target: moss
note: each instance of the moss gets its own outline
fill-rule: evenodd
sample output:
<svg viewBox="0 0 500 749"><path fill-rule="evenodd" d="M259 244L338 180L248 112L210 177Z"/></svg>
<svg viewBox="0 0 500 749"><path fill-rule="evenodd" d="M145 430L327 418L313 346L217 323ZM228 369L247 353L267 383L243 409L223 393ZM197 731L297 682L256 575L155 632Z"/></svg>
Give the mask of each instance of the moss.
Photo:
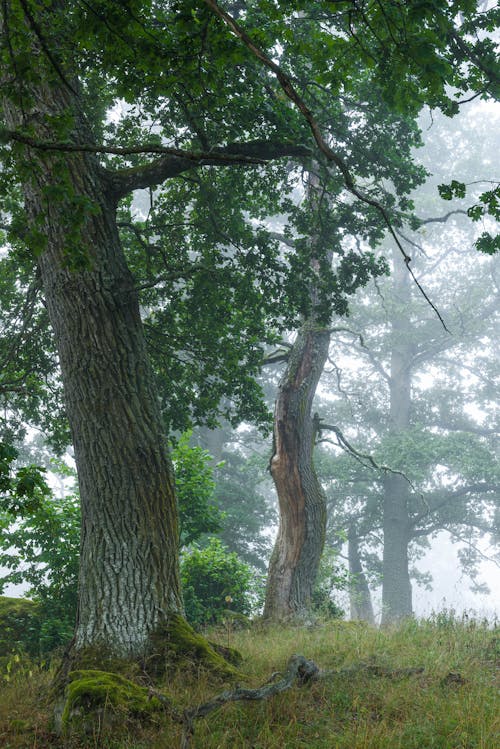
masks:
<svg viewBox="0 0 500 749"><path fill-rule="evenodd" d="M220 655L227 661L231 664L236 665L240 665L243 659L242 655L237 649L232 647L223 645L214 641L208 640L208 644Z"/></svg>
<svg viewBox="0 0 500 749"><path fill-rule="evenodd" d="M138 662L131 659L117 656L108 645L96 643L71 652L71 665L69 670L74 671L89 671L94 670L118 674L132 680L139 675L141 670Z"/></svg>
<svg viewBox="0 0 500 749"><path fill-rule="evenodd" d="M242 678L242 674L200 634L196 632L181 615L173 615L167 624L158 629L151 638L152 643L151 654L148 660L147 670L159 674L164 671L170 660L182 665L194 663L197 667L201 666L223 678ZM241 656L233 649L231 653L231 661L241 661Z"/></svg>
<svg viewBox="0 0 500 749"><path fill-rule="evenodd" d="M39 635L41 624L38 604L28 599L0 596L0 656L7 656L20 648L33 655L38 652Z"/></svg>
<svg viewBox="0 0 500 749"><path fill-rule="evenodd" d="M84 729L96 713L103 717L106 711L108 716L118 716L121 722L126 717L148 717L165 707L165 703L156 696L152 696L147 688L138 685L121 675L104 671L87 669L70 672L62 718L62 726L66 731L70 726Z"/></svg>

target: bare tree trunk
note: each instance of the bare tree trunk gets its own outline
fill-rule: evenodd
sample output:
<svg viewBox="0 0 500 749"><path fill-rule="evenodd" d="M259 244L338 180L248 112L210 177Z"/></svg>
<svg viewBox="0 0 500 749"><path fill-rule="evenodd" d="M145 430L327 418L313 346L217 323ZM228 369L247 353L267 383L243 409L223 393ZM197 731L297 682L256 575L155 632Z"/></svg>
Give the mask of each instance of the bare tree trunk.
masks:
<svg viewBox="0 0 500 749"><path fill-rule="evenodd" d="M278 494L280 517L279 531L269 566L264 617L273 620L284 620L302 614L309 606L323 548L326 528L326 499L314 469L313 456L315 429L311 411L314 395L327 358L330 336L328 331L307 322L299 331L280 385L275 408L273 451L270 466Z"/></svg>
<svg viewBox="0 0 500 749"><path fill-rule="evenodd" d="M78 616L74 651L101 644L119 656L138 657L147 652L152 634L182 609L178 564L178 526L174 485L139 312L138 297L120 245L115 218L115 201L104 172L92 155L79 153L64 154L29 148L30 175L23 179L28 229L47 241L38 259L47 308L59 354L67 412L73 439L82 505L82 529ZM74 122L67 138L74 142L91 142L91 135L80 115L79 99L72 86L63 84L53 72L44 79L42 71L22 107L11 99L2 103L9 128L28 127L39 141L53 141L50 123L59 118Z"/></svg>
<svg viewBox="0 0 500 749"><path fill-rule="evenodd" d="M382 625L403 619L412 615L412 590L408 566L408 546L410 541L409 486L404 477L388 473L384 480L383 526L384 538L382 610ZM412 348L410 335L412 331L403 313L396 312L392 322L392 334L393 338L391 362L390 393L390 430L396 435L405 431L410 425ZM394 292L402 307L410 293L409 284L409 276L402 262L396 256L394 271Z"/></svg>
<svg viewBox="0 0 500 749"><path fill-rule="evenodd" d="M409 531L409 523L407 503L408 490L402 477L393 475L385 477L384 484L384 515L383 524L384 540L383 563L382 618L383 625L404 619L412 615L412 588L410 580L408 559Z"/></svg>
<svg viewBox="0 0 500 749"><path fill-rule="evenodd" d="M375 625L375 620L370 592L366 578L363 569L359 552L359 542L354 532L349 532L348 539L349 590L350 614L350 620L360 620L365 621L372 625Z"/></svg>

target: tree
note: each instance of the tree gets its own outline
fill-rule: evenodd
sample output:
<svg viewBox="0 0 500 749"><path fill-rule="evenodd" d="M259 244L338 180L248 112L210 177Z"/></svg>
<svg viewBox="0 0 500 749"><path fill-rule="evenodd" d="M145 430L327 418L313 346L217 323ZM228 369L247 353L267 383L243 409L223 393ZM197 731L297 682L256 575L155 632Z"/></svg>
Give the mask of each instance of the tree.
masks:
<svg viewBox="0 0 500 749"><path fill-rule="evenodd" d="M384 300L383 308L364 306L353 314L351 337L344 339L350 353L357 347L359 357L356 375L344 377L343 388L353 394L349 409L340 408L351 445L357 447L356 462L344 475L351 504L334 523L351 523L351 536L366 548L379 546L377 530L383 534L383 558L379 570L382 583L382 622L387 623L412 615L411 557L419 554L419 545L440 530L448 530L456 539L467 538L470 546L462 552L464 567L474 577L474 545L478 538L495 530L491 519L498 503L499 487L495 445L498 428L493 407L486 412L482 425L473 411L480 412L483 397L481 381L487 383L485 403L494 396L489 372L495 337L495 291L492 286L488 263L462 254L459 265L455 248L445 248L431 256L432 242L427 235L427 258L419 258L419 268L432 267L434 272L433 290L453 335L448 334L428 316L407 287L404 269L396 267L390 289L378 288ZM369 402L364 396L365 383L371 381ZM364 331L356 346L356 330Z"/></svg>
<svg viewBox="0 0 500 749"><path fill-rule="evenodd" d="M36 616L38 626L34 628L29 639L30 652L45 653L70 642L77 609L77 599L81 517L79 496L75 489L75 472L63 461L51 459L48 465L53 477L61 480L60 495L54 494L48 487L41 469L36 466L23 467L16 471L11 467L16 454L14 450L3 445L0 454L0 527L2 531L0 539L0 565L10 571L0 577L0 594L8 584L28 584L27 595L37 603ZM179 508L180 546L184 548L198 541L201 537L220 529L223 517L216 503L213 471L209 454L198 446L189 447L191 432L180 436L171 450ZM188 613L192 613L193 606L187 603ZM202 559L205 564L210 564L210 557Z"/></svg>
<svg viewBox="0 0 500 749"><path fill-rule="evenodd" d="M362 263L354 248L362 235L373 247L383 236L383 226L371 216L367 225L350 204L337 203L336 198L342 190L342 185L321 186L320 176L308 174L306 199L295 217L295 230L307 236L296 239L308 247L311 277L301 325L288 353L274 358L286 359L286 366L279 385L274 417L273 453L270 462L270 470L277 490L280 512L280 525L269 568L264 615L267 619L283 620L303 615L309 608L324 544L326 525L326 499L314 467L313 454L315 440L322 430L318 415L312 415L313 399L328 356L331 332L332 316L340 317L348 315L348 297L366 284L370 278L384 274L387 268L383 260L377 260L370 251L365 251ZM361 140L370 137L375 157L357 151L356 142L352 145L351 168L373 175L373 189L383 190L382 181L389 176L394 179L395 193L403 210L407 204L406 194L424 177L419 169L414 169L409 154L411 147L420 142L417 128L411 120L392 115L369 89L368 81L362 77L352 87L353 102L349 101L350 117L357 109L356 99L367 97L370 107L362 125L353 118ZM348 138L351 122L344 122L341 113L336 130L343 129Z"/></svg>
<svg viewBox="0 0 500 749"><path fill-rule="evenodd" d="M471 2L431 3L423 9L427 22L422 36L420 2L385 7L308 3L286 4L261 2L236 9L250 33L243 35L213 1L152 3L134 0L121 5L101 0L92 3L14 0L1 10L1 210L11 216L8 230L14 248L24 246L34 275L36 266L58 356L80 487L82 526L78 612L73 653L102 644L119 656L139 658L151 648L153 634L177 621L182 612L178 559L178 520L172 472L165 445L165 416L175 412L176 387L165 387L160 400L157 388L168 372L154 373L149 355L161 335L170 340L182 372L194 362L193 354L176 341L177 329L210 332L209 299L218 299L218 329L235 345L241 329L253 344L245 373L258 368L256 337L269 317L278 317L274 302L283 300L281 289L297 292L277 254L263 252L268 235L249 235L242 251L220 243L200 248L201 235L194 233L196 261L185 267L190 251L188 239L176 260L179 238L171 224L189 223L203 202L205 214L214 195L206 186L223 178L212 174L196 178L209 167L231 167L237 197L257 183L247 204L238 206L232 217L244 235L250 223L240 224L244 210L258 217L259 183L247 170L260 166L259 176L272 175L273 193L286 183L286 165L266 171L262 163L279 157L310 158L311 131L327 162L340 171L347 190L378 216L381 204L355 186L348 168L349 146L339 144L339 155L319 137L319 127L288 78L264 52L286 44L288 67L294 58L310 60L310 77L299 86L311 100L316 85L328 88L328 98L336 104L360 65L372 67L387 101L412 112L424 101L452 110L446 84L488 93L498 82L492 42L474 40L473 31L494 25L494 12L480 13ZM144 236L124 204L135 189L160 190L159 206L146 233L154 248L153 278L138 284L134 257ZM233 375L238 366L228 350L225 382L230 393L241 391L241 381ZM139 304L157 304L151 318L158 321L147 342ZM264 307L253 326L241 310L247 298ZM118 223L138 228L137 240L129 244L120 238ZM107 123L107 114L121 102L125 104L117 126ZM153 242L153 232L172 229L173 243ZM294 33L301 25L304 10L313 34ZM221 353L216 341L205 335L205 351ZM151 301L146 288L166 291ZM189 187L200 188L190 201L185 195ZM294 318L297 305L291 304L285 317ZM230 291L226 305L219 290ZM460 11L462 27L453 22ZM170 204L174 220L167 219Z"/></svg>

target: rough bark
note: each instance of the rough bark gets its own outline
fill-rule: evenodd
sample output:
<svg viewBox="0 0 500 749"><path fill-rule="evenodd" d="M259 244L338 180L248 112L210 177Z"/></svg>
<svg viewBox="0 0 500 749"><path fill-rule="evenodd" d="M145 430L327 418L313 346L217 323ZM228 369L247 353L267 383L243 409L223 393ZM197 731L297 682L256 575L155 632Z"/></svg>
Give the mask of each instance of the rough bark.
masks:
<svg viewBox="0 0 500 749"><path fill-rule="evenodd" d="M58 350L67 410L74 446L82 506L82 529L78 616L75 637L75 652L90 646L102 645L123 657L137 657L147 650L150 636L173 614L182 610L177 554L178 544L177 509L172 475L144 339L137 294L121 248L115 221L115 199L105 172L91 153L41 152L26 146L24 156L30 170L23 183L28 227L45 237L46 245L38 260L45 299ZM43 65L23 107L10 100L2 102L8 127L29 129L40 141L50 138L51 121L69 115L73 120L70 142L88 142L91 137L82 116L76 87L66 85L51 72L44 76ZM76 230L71 211L81 204L90 206ZM34 48L34 58L44 57Z"/></svg>
<svg viewBox="0 0 500 749"><path fill-rule="evenodd" d="M313 398L327 358L330 335L327 330L307 322L299 331L280 385L275 407L273 453L270 464L270 469L278 494L280 519L278 534L269 566L264 617L273 620L284 620L298 616L308 609L324 543L326 524L326 499L314 468L313 455L315 427L311 412Z"/></svg>
<svg viewBox="0 0 500 749"><path fill-rule="evenodd" d="M387 474L384 480L383 523L384 544L383 563L382 625L403 619L412 615L412 591L408 566L408 546L410 541L409 486L403 475ZM403 433L410 425L412 348L409 323L404 314L396 313L392 320L393 343L391 361L390 384L390 428L393 434ZM409 277L402 262L396 262L400 259L395 257L394 280L394 294L403 306L409 295Z"/></svg>
<svg viewBox="0 0 500 749"><path fill-rule="evenodd" d="M369 587L363 569L359 552L359 541L354 532L349 532L348 537L348 550L349 582L350 620L358 620L365 621L372 625L375 624L375 620Z"/></svg>

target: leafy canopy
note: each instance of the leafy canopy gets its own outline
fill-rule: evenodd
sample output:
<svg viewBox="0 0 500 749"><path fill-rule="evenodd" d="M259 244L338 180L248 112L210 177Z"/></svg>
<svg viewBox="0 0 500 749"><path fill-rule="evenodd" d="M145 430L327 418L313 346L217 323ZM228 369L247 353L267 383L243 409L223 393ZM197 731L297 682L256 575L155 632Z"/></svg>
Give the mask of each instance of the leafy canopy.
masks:
<svg viewBox="0 0 500 749"><path fill-rule="evenodd" d="M311 212L294 206L301 171L291 165L319 169L331 209L320 214L326 243L335 241L335 267L323 267L322 314L347 314L349 297L372 276L384 272L386 266L356 248L356 240L380 241L388 219L396 226L411 217L410 189L426 176L413 164L411 150L420 140L414 120L424 103L453 115L463 95L498 97L498 64L491 35L498 23L498 10L470 0L419 0L385 3L258 0L224 3L252 44L237 36L219 14L217 3L198 0L138 0L53 3L48 0L14 0L1 8L0 66L2 70L0 207L11 248L27 248L22 291L35 279L36 257L45 249L44 216L27 223L22 204L22 190L36 175L36 162L29 153L49 153L59 160L58 178L43 188L47 213L55 201L63 204L67 263L77 271L90 263L79 238L87 216L96 209L71 183L67 153L85 147L94 153L121 202L117 213L124 249L141 295L149 346L157 373L166 427L182 429L203 419L213 424L221 412L237 420L251 417L263 424L269 419L254 379L263 359L263 348L307 311L307 287L311 274L306 238ZM46 413L57 386L57 361L42 354L52 348L45 321L44 333L31 338L32 360L46 369L36 382ZM36 119L27 116L13 128L8 113L13 106L26 113L34 109L41 72L51 87L62 89L70 102L63 112L40 111ZM283 253L269 229L269 217L280 217L294 249ZM308 110L335 156L334 162L317 149L304 110ZM149 188L149 204L139 209L129 198L136 188ZM294 83L295 104L290 98L286 80ZM23 378L31 370L12 365ZM29 331L21 331L20 343L26 345Z"/></svg>

